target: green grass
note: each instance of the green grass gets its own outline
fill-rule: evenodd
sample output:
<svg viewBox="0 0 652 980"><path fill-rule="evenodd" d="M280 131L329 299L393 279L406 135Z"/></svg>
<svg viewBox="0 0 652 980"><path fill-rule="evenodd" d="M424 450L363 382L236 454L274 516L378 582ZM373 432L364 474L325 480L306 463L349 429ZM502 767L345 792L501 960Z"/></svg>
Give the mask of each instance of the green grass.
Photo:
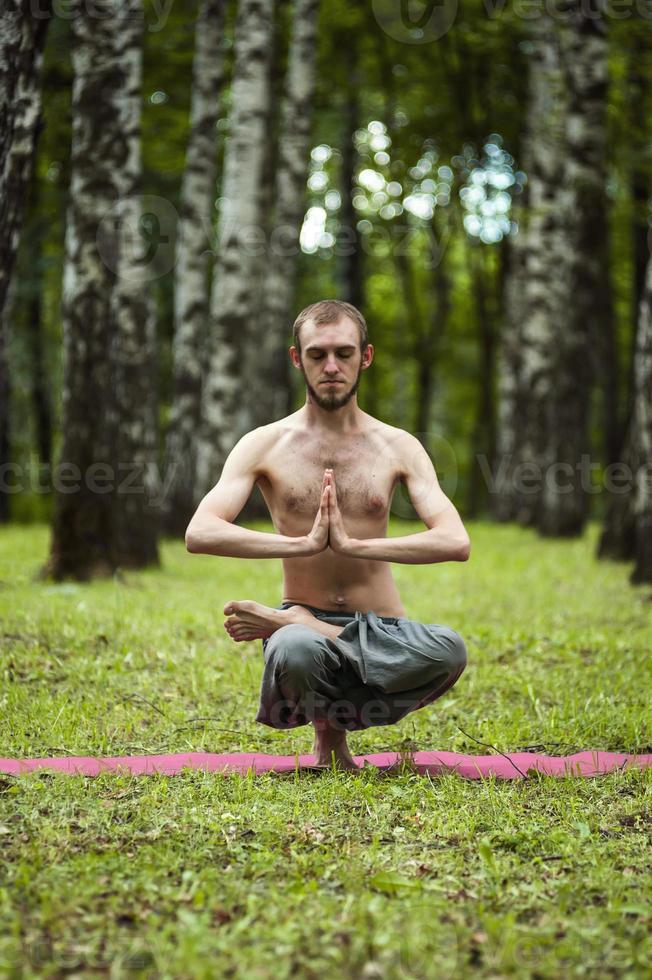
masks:
<svg viewBox="0 0 652 980"><path fill-rule="evenodd" d="M38 774L0 781L0 976L330 978L652 977L651 896L652 772L621 772L592 780L532 777L523 782L465 781L458 777L386 776L367 770L358 774L239 777L191 772L176 778L103 775L96 779ZM254 723L262 661L260 643L233 645L222 628L225 599L252 597L273 605L280 599L280 564L189 556L180 543L165 544L163 569L87 586L47 584L34 579L47 550L47 530L15 527L0 532L0 756L259 750L282 754L311 751L311 728L280 733ZM626 567L594 561L595 526L582 542L546 542L519 528L472 525L473 555L467 564L394 568L409 617L453 625L468 641L469 667L455 688L439 702L392 726L352 734L353 754L413 746L485 753L474 738L507 752L536 744L557 755L585 748L650 752L652 592L628 585Z"/></svg>

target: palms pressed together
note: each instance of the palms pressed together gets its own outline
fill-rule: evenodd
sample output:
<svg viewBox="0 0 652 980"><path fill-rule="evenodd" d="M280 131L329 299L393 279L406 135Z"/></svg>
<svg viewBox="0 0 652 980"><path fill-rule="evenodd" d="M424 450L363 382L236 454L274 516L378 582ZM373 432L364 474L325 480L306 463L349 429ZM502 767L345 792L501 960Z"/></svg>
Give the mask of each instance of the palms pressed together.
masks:
<svg viewBox="0 0 652 980"><path fill-rule="evenodd" d="M305 607L296 605L284 610L275 609L252 600L229 600L224 607L224 614L228 617L224 624L226 631L234 641L240 642L264 639L283 626L293 623L302 623L313 626L317 621ZM345 529L342 515L338 505L335 481L332 469L326 469L323 476L320 503L312 528L308 536L311 546L311 554L317 554L329 547L336 553L344 552L350 539Z"/></svg>

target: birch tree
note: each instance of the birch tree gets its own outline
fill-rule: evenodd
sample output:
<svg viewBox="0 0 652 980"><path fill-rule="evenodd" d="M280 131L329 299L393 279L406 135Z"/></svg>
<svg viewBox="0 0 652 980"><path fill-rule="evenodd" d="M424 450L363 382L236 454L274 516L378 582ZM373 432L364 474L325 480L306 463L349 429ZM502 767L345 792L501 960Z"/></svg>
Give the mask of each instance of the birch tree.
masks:
<svg viewBox="0 0 652 980"><path fill-rule="evenodd" d="M225 13L225 0L202 0L196 22L189 133L181 191L180 213L177 235L174 283L173 393L169 426L167 434L164 472L166 491L164 517L166 530L173 535L183 533L194 508L194 488L196 465L195 443L201 416L202 372L206 339L213 224L212 220L217 168L217 126L220 110L219 98L224 82L224 53L222 44Z"/></svg>
<svg viewBox="0 0 652 980"><path fill-rule="evenodd" d="M541 533L549 535L573 535L581 533L587 514L587 478L581 467L582 456L588 457L589 444L588 433L590 391L593 380L601 376L606 390L603 427L607 434L607 454L617 453L617 406L612 402L617 390L616 366L609 282L609 253L605 198L606 170L606 110L608 79L606 18L603 0L594 0L589 6L582 0L570 0L559 6L564 15L557 28L565 88L568 99L564 130L564 167L561 175L560 212L567 231L559 237L557 278L568 291L563 315L553 320L552 386L548 394L544 460L545 478L538 522ZM555 467L564 480L552 478Z"/></svg>
<svg viewBox="0 0 652 980"><path fill-rule="evenodd" d="M140 168L140 106L142 9L125 0L99 15L81 0L74 0L71 10L73 43L72 140L70 202L67 219L63 301L64 368L61 466L48 571L54 577L84 579L113 572L118 565L138 565L155 559L145 486L133 481L134 469L145 471L155 442L151 404L153 390L147 374L152 354L152 322L144 285L147 275L133 251L133 239L141 217L137 191Z"/></svg>
<svg viewBox="0 0 652 980"><path fill-rule="evenodd" d="M205 493L218 479L224 461L246 422L246 409L241 372L255 310L260 305L255 286L258 259L265 246L261 196L269 86L268 81L273 28L273 0L240 0L236 25L235 56L228 138L226 142L218 236L218 253L211 292L209 326L211 351L202 399L202 421L197 450L197 496Z"/></svg>
<svg viewBox="0 0 652 980"><path fill-rule="evenodd" d="M4 311L8 288L18 245L25 193L32 175L41 108L41 74L44 44L51 14L49 4L45 3L36 10L27 0L6 0L0 13L0 316Z"/></svg>
<svg viewBox="0 0 652 980"><path fill-rule="evenodd" d="M648 262L646 281L639 312L635 353L634 388L634 407L632 423L632 454L635 464L635 482L633 506L634 524L634 567L631 578L634 583L652 583L652 255Z"/></svg>
<svg viewBox="0 0 652 980"><path fill-rule="evenodd" d="M49 3L44 3L38 11L38 18L29 0L6 0L0 12L0 475L5 471L10 457L9 419L10 386L8 368L8 342L9 328L7 303L9 288L19 242L25 195L33 170L41 110L41 75L44 43L51 14ZM8 498L0 478L0 521L6 521L9 515Z"/></svg>
<svg viewBox="0 0 652 980"><path fill-rule="evenodd" d="M288 391L286 338L290 325L297 270L300 253L299 238L305 207L305 189L308 170L310 137L315 80L319 0L294 0L292 31L288 59L287 80L279 143L279 157L276 178L276 210L269 247L267 266L262 293L263 310L250 351L248 377L257 379L249 426L268 423L288 413Z"/></svg>
<svg viewBox="0 0 652 980"><path fill-rule="evenodd" d="M146 200L141 194L142 163L141 134L143 9L140 0L127 0L114 9L115 107L119 115L113 121L121 164L116 175L119 195L113 210L118 226L116 274L112 298L112 335L111 358L115 373L116 445L115 540L115 559L119 566L136 568L158 563L157 535L159 514L153 505L156 491L157 413L155 362L156 356L156 323L149 283L152 256L141 247L148 218Z"/></svg>
<svg viewBox="0 0 652 980"><path fill-rule="evenodd" d="M9 519L9 496L7 490L10 482L9 477L10 436L9 417L10 396L11 392L8 358L8 322L7 309L0 316L0 523L6 523Z"/></svg>
<svg viewBox="0 0 652 980"><path fill-rule="evenodd" d="M518 334L519 373L513 398L513 406L519 414L513 463L523 471L525 467L532 467L530 481L523 480L514 487L514 503L520 522L527 525L536 524L539 518L543 481L550 446L548 442L549 420L554 377L559 365L555 363L555 327L565 322L569 292L566 237L568 197L563 184L565 143L566 97L559 50L556 40L554 20L547 13L536 20L533 30L528 121L529 184L528 217L523 260L523 306L517 305L510 315L522 317Z"/></svg>
<svg viewBox="0 0 652 980"><path fill-rule="evenodd" d="M501 521L519 520L518 497L516 486L518 457L521 440L520 427L523 411L523 392L521 382L521 326L525 313L524 298L526 275L527 238L525 224L525 202L517 212L520 219L517 234L508 241L508 264L503 301L503 319L498 354L496 428L496 452L491 501L491 509L494 517Z"/></svg>
<svg viewBox="0 0 652 980"><path fill-rule="evenodd" d="M118 228L105 227L105 250L112 255L111 264L105 262L96 244L99 224L121 193L120 174L123 146L115 127L120 115L121 89L116 85L115 26L112 18L91 17L83 0L74 0L71 10L73 81L70 203L67 216L62 311L63 322L64 366L62 409L62 441L60 473L67 473L56 493L49 573L56 579L71 577L82 579L113 572L115 567L113 502L112 497L114 442L111 422L113 382L110 360L112 325L111 298L118 253Z"/></svg>
<svg viewBox="0 0 652 980"><path fill-rule="evenodd" d="M538 18L533 29L526 162L529 184L526 234L516 246L507 293L508 322L502 345L498 444L502 455L514 449L499 481L499 510L535 527L544 535L574 536L582 531L587 513L586 471L582 467L583 454L588 458L588 424L591 386L601 361L613 347L613 335L608 284L608 254L604 198L607 71L604 11L587 10L580 0L559 0L553 11ZM608 403L605 415L613 422L613 406Z"/></svg>

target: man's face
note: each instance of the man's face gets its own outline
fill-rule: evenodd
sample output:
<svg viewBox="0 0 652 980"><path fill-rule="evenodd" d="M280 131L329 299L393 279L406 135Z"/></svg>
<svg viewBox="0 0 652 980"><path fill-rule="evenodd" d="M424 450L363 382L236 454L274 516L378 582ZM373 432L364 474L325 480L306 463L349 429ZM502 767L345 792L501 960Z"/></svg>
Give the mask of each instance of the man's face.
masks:
<svg viewBox="0 0 652 980"><path fill-rule="evenodd" d="M371 361L373 350L370 346L363 356L360 350L359 328L349 317L343 317L336 323L316 326L310 320L303 324L300 331L301 355L294 354L293 359L296 366L300 367L311 399L321 408L327 411L334 411L346 405L357 392L362 371Z"/></svg>

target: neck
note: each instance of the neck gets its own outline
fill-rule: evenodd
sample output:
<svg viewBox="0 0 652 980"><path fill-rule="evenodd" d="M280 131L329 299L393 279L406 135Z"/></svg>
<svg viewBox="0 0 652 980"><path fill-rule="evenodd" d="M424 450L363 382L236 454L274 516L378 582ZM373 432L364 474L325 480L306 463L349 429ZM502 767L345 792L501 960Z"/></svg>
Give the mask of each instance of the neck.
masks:
<svg viewBox="0 0 652 980"><path fill-rule="evenodd" d="M300 411L309 427L321 429L333 433L346 433L359 429L364 413L357 404L357 395L354 395L348 403L340 408L330 411L322 408L311 399L310 394L306 391L306 403Z"/></svg>

